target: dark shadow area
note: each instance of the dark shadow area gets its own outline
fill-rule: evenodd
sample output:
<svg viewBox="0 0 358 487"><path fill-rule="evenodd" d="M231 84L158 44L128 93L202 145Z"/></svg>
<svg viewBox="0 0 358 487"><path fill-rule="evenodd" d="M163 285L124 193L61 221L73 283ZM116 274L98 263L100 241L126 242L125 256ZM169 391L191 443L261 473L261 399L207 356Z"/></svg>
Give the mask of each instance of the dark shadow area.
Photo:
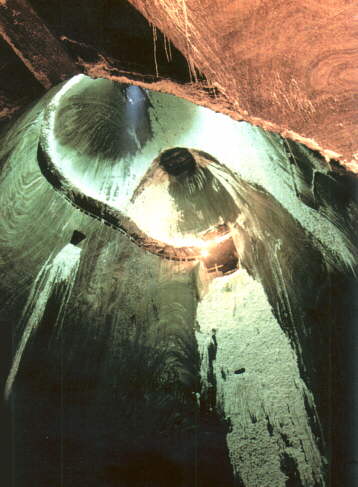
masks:
<svg viewBox="0 0 358 487"><path fill-rule="evenodd" d="M1 75L0 88L0 108L4 117L0 121L0 130L6 125L12 114L13 109L15 114L23 111L24 107L39 97L44 93L44 89L40 84L33 76L23 63L14 53L8 44L0 36L0 71Z"/></svg>
<svg viewBox="0 0 358 487"><path fill-rule="evenodd" d="M84 317L82 300L87 299L85 286L80 295L69 303L67 315L59 321L66 289L65 284L56 284L47 302L44 314L24 353L5 415L9 425L2 439L8 445L13 442L11 453L13 464L6 465L3 472L4 486L28 487L29 481L38 487L59 486L97 487L102 484L111 487L158 487L171 485L181 487L236 487L227 449L226 436L230 426L223 419L212 398L207 405L204 399L199 407L196 397L200 390L200 361L193 328L189 322L182 328L174 328L170 334L160 326L157 308L153 302L147 322L142 322L135 315L117 320L116 313L103 315L100 309L91 309ZM93 270L91 264L93 245L92 249L81 262L80 282Z"/></svg>
<svg viewBox="0 0 358 487"><path fill-rule="evenodd" d="M61 102L56 115L53 134L63 151L70 149L77 151L77 168L78 172L92 171L94 180L99 177L95 170L91 167L88 160L82 160L83 156L94 159L98 158L100 161L95 168L99 174L108 168L108 164L123 164L122 159L134 157L153 136L149 113L150 102L145 91L137 86L117 83L104 80L90 80L86 78L67 95Z"/></svg>
<svg viewBox="0 0 358 487"><path fill-rule="evenodd" d="M74 42L64 42L65 46L74 57L80 56L86 61L97 61L99 52L117 61L117 66L125 70L144 75L156 76L156 62L158 67L158 72L161 77L167 77L184 83L190 81L190 76L187 61L173 45L166 45L162 33L157 30L157 41L153 37L153 28L143 16L130 4L125 0L80 0L75 2L68 0L50 2L43 0L32 0L31 3L36 11L57 37L65 36Z"/></svg>

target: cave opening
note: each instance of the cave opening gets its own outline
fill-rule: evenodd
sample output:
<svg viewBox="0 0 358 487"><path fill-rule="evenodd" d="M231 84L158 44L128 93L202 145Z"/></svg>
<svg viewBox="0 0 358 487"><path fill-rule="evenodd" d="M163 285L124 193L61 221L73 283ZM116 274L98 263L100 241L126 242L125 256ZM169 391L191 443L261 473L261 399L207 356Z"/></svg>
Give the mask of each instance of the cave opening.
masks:
<svg viewBox="0 0 358 487"><path fill-rule="evenodd" d="M195 159L187 148L172 148L164 151L160 156L159 163L169 175L178 176L184 173L186 175L194 175L196 167Z"/></svg>

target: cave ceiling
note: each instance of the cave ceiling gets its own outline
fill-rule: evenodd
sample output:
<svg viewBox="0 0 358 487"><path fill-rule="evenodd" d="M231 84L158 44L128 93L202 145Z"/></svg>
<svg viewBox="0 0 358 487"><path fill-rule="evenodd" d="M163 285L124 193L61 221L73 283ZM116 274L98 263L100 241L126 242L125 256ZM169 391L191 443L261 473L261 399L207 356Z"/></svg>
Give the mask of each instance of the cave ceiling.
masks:
<svg viewBox="0 0 358 487"><path fill-rule="evenodd" d="M100 77L122 82L131 82L153 90L171 93L262 127L303 143L312 149L318 150L328 159L337 160L350 171L358 172L356 139L357 131L356 87L357 57L357 35L356 8L353 1L337 0L322 3L312 0L275 2L274 6L267 0L228 2L224 0L141 0L121 1L105 0L46 2L42 0L0 0L1 59L0 100L0 120L6 121L56 83L80 72L95 78Z"/></svg>

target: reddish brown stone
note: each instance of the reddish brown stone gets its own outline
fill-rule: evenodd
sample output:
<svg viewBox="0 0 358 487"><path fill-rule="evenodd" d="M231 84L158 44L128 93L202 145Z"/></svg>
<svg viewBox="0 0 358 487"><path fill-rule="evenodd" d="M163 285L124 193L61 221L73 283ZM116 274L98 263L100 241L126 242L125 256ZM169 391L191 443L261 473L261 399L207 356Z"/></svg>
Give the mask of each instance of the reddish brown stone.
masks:
<svg viewBox="0 0 358 487"><path fill-rule="evenodd" d="M267 0L234 1L220 0L129 0L185 54L189 62L197 67L205 74L211 85L218 89L237 116L258 125L304 143L310 147L319 150L328 158L332 157L338 159L353 171L358 172L357 130L357 68L358 64L357 35L357 10L352 0L331 0L324 2L313 0L282 0L274 2Z"/></svg>

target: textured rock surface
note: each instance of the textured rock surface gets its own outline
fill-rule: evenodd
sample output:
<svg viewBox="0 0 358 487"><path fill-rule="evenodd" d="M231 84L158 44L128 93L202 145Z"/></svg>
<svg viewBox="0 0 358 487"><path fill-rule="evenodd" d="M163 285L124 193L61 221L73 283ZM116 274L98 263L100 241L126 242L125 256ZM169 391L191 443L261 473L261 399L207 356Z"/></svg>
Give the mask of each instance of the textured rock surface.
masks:
<svg viewBox="0 0 358 487"><path fill-rule="evenodd" d="M5 404L4 439L14 442L6 451L17 464L12 473L16 487L56 485L96 486L103 484L130 487L152 483L157 486L243 486L248 487L342 485L344 464L355 458L354 445L342 429L344 415L354 424L349 382L354 382L355 292L352 282L356 257L354 182L331 171L317 155L297 145L288 146L277 136L269 136L261 130L168 95L153 94L153 140L147 140L140 151L144 158L146 145L154 144L157 150L180 144L211 153L229 172L215 166L217 176L234 197L240 213L232 230L242 269L231 276L214 280L192 264L165 261L144 251L119 232L75 208L43 177L36 158L44 109L61 87L50 92L2 134L0 192L2 215L0 220L1 312L2 383L8 378L10 401ZM68 287L52 277L44 288L37 283L60 264L75 229L86 236L76 257L76 273L66 264L59 276L69 277ZM77 177L87 170L80 151L72 155ZM91 131L102 130L103 111L97 111ZM95 157L99 168L103 157L101 136ZM47 303L39 312L36 303L46 296ZM130 159L119 157L115 164L131 163ZM172 111L182 116L173 122ZM149 150L147 165L154 155Z"/></svg>
<svg viewBox="0 0 358 487"><path fill-rule="evenodd" d="M26 0L5 0L0 3L0 34L16 53L38 81L47 89L51 88L55 84L74 75L78 69L75 64L63 48L58 40L51 33Z"/></svg>
<svg viewBox="0 0 358 487"><path fill-rule="evenodd" d="M228 101L233 111L241 115L244 119L289 136L306 143L313 148L319 148L345 161L352 169L357 171L357 145L357 103L356 94L357 72L356 7L354 1L334 0L321 4L313 0L307 0L298 4L293 0L272 3L268 0L250 2L218 0L130 0L141 12L164 32L185 55L192 67L197 67Z"/></svg>
<svg viewBox="0 0 358 487"><path fill-rule="evenodd" d="M251 2L218 0L135 0L131 1L155 27L151 26L125 2L95 0L74 2L33 0L30 7L24 0L4 0L0 6L0 22L3 36L29 68L36 78L45 86L69 76L76 68L94 77L103 77L124 82L129 79L151 84L153 89L170 92L263 127L304 143L311 148L319 151L328 159L338 159L349 169L357 173L357 101L356 97L357 61L356 9L353 1L331 0L321 5L316 0L306 0L298 4L293 0L272 3L268 0ZM3 100L2 116L7 118L26 102L21 91L12 98ZM4 92L14 77L21 78L20 68L11 69L5 64L2 80ZM37 83L27 79L26 90L34 91ZM172 46L168 39L183 53L185 58ZM29 35L36 39L36 51L34 41L29 42ZM16 65L16 58L12 58L10 65ZM198 69L206 76L198 75Z"/></svg>
<svg viewBox="0 0 358 487"><path fill-rule="evenodd" d="M305 405L305 400L314 408L313 398L300 376L297 359L288 339L273 316L263 288L242 269L233 275L216 280L198 307L197 318L200 329L196 334L202 355L202 374L204 378L208 373L208 362L204 357L214 329L217 343L217 352L213 365L216 379L217 397L218 402L231 422L232 428L227 437L229 452L235 471L239 473L245 485L252 487L280 487L288 481L295 485L313 486L322 484L323 460L317 446L317 441L311 429ZM295 468L286 470L283 466L285 456L291 458Z"/></svg>

